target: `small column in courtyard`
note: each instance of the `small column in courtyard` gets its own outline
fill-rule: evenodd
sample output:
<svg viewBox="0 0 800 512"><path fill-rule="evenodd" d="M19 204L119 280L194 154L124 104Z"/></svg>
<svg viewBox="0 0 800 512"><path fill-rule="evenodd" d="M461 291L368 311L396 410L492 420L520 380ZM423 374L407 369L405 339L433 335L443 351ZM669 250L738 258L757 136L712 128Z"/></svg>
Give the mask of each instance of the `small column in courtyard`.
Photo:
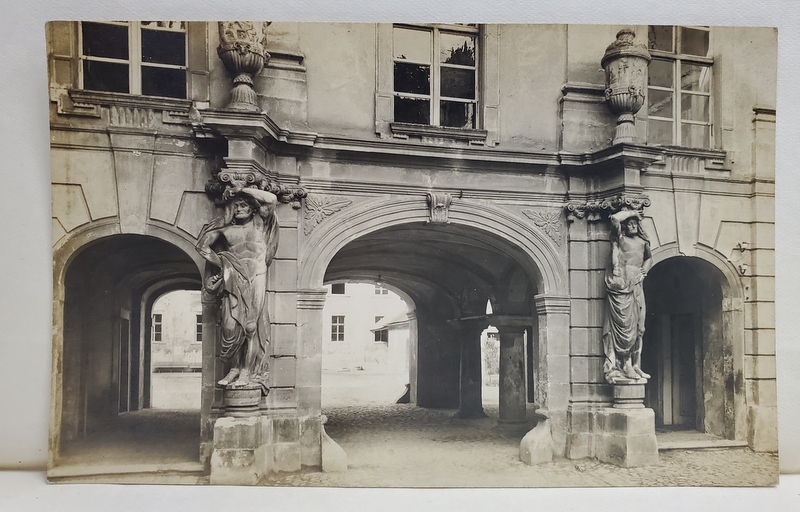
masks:
<svg viewBox="0 0 800 512"><path fill-rule="evenodd" d="M605 71L606 79L605 97L608 108L618 117L613 144L626 143L636 143L636 138L634 122L636 114L644 104L647 70L651 57L645 45L634 43L635 33L630 29L622 29L617 34L617 38L607 49L601 61L601 65Z"/></svg>
<svg viewBox="0 0 800 512"><path fill-rule="evenodd" d="M481 335L484 329L484 323L463 322L461 326L460 382L459 401L459 409L455 416L464 419L475 419L487 417L483 409L482 398L481 349Z"/></svg>
<svg viewBox="0 0 800 512"><path fill-rule="evenodd" d="M526 396L525 369L524 326L516 325L511 322L504 324L498 322L500 344L499 367L499 412L498 427L512 431L518 430L522 431L527 430L528 425L526 413L527 400Z"/></svg>
<svg viewBox="0 0 800 512"><path fill-rule="evenodd" d="M641 369L642 343L646 317L643 281L653 264L649 241L640 224L641 214L634 209L623 209L610 216L611 228L611 260L606 271L607 309L603 331L604 371L606 381L614 387L614 402L612 407L598 411L597 418L596 456L600 460L626 467L646 466L658 463L658 452L655 434L655 415L652 409L645 408L643 402L646 382L651 377Z"/></svg>

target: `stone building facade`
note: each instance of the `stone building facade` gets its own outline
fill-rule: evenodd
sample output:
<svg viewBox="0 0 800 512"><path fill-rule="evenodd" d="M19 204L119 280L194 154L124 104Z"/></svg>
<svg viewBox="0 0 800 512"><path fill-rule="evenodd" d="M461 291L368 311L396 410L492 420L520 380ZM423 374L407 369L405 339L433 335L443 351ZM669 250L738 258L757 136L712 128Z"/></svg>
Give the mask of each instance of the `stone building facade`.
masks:
<svg viewBox="0 0 800 512"><path fill-rule="evenodd" d="M774 227L776 31L762 28L632 27L637 40L649 48L649 78L640 89L645 107L628 114L613 111L601 59L622 26L439 25L159 22L97 24L62 21L47 25L53 189L54 324L50 468L57 467L62 446L90 433L119 411L146 408L146 360L153 300L171 289L201 290L208 271L195 246L202 227L221 213L219 190L236 183L275 191L280 240L268 274L268 310L271 320L269 391L254 417L228 418L217 381L225 372L219 354L219 304L204 294L201 419L198 454L214 482L255 482L264 473L324 466L326 439L321 423L321 367L326 283L380 280L405 295L416 310L417 348L411 374L411 401L423 407L458 408L462 417L480 413L480 338L488 324L498 328L500 343L500 424L525 425L530 402L547 421L555 455L572 458L599 457L609 432L602 413L614 404L614 390L603 378L604 272L611 254L608 213L627 207L640 209L655 264L644 283L648 309L643 368L651 374L644 399L659 425L678 425L745 442L756 451L777 451L774 313ZM234 443L230 428L244 433Z"/></svg>

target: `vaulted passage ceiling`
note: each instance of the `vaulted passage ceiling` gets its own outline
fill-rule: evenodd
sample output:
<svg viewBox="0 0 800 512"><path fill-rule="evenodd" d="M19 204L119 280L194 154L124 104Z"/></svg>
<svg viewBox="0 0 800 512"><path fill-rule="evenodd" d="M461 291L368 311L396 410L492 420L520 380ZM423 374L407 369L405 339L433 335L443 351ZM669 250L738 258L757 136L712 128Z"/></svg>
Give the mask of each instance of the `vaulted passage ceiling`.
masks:
<svg viewBox="0 0 800 512"><path fill-rule="evenodd" d="M434 225L407 224L377 231L353 241L336 254L326 272L325 281L367 280L384 282L398 288L408 294L419 308L438 311L449 318L455 318L484 313L487 299L491 300L496 312L530 313L528 304L536 292L533 279L525 273L520 263L525 257L520 250L499 236L463 226L438 224Z"/></svg>

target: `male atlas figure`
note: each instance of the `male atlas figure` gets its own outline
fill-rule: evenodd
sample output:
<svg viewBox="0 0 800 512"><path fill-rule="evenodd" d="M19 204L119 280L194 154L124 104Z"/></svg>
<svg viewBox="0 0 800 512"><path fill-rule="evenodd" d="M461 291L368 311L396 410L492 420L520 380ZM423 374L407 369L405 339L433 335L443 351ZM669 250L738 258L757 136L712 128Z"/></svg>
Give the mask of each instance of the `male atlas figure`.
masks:
<svg viewBox="0 0 800 512"><path fill-rule="evenodd" d="M606 381L611 384L628 380L649 379L650 375L643 372L641 366L642 339L645 329L645 301L642 282L653 264L648 238L641 228L639 212L633 210L623 210L610 216L612 249L610 266L606 271L605 282L607 293L607 310L603 333L603 343L605 355L604 370Z"/></svg>
<svg viewBox="0 0 800 512"><path fill-rule="evenodd" d="M223 387L261 387L263 395L268 392L267 382L269 333L270 325L266 302L267 269L273 258L278 244L278 226L275 216L277 197L272 193L253 188L235 186L224 190L223 199L226 203L224 215L215 219L201 230L196 249L212 266L206 271L211 274L204 282L207 293L221 297L221 357L230 364L230 372L217 383Z"/></svg>

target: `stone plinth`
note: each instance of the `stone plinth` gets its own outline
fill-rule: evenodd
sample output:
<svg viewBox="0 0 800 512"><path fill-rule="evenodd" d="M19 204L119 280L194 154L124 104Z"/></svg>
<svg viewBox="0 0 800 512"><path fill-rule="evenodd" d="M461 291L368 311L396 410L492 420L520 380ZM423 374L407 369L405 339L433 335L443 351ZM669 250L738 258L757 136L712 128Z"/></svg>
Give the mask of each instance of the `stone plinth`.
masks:
<svg viewBox="0 0 800 512"><path fill-rule="evenodd" d="M645 388L646 380L642 379L628 383L618 383L613 386L614 403L612 407L622 409L640 409L644 408L643 402L645 394Z"/></svg>
<svg viewBox="0 0 800 512"><path fill-rule="evenodd" d="M594 443L595 455L598 460L624 467L638 467L659 464L657 443L655 435L655 415L653 409L643 408L612 408L599 409L596 413L596 430Z"/></svg>
<svg viewBox="0 0 800 512"><path fill-rule="evenodd" d="M211 459L210 483L225 485L256 485L268 470L267 452L262 434L262 426L261 417L253 416L245 418L225 417L217 419L214 425L214 441Z"/></svg>
<svg viewBox="0 0 800 512"><path fill-rule="evenodd" d="M223 391L223 403L225 407L225 415L233 417L243 417L257 415L262 392L260 387L251 386L249 387L226 387Z"/></svg>
<svg viewBox="0 0 800 512"><path fill-rule="evenodd" d="M260 414L244 417L234 417L228 416L217 419L214 425L214 434L210 473L210 483L228 485L253 485L272 472L292 472L301 470L300 422L295 413L286 412L261 411Z"/></svg>

